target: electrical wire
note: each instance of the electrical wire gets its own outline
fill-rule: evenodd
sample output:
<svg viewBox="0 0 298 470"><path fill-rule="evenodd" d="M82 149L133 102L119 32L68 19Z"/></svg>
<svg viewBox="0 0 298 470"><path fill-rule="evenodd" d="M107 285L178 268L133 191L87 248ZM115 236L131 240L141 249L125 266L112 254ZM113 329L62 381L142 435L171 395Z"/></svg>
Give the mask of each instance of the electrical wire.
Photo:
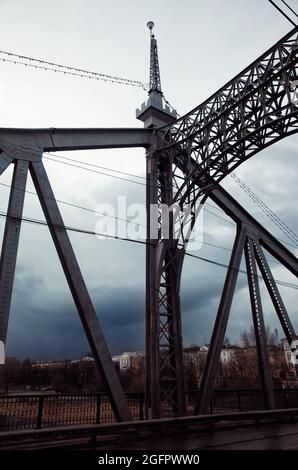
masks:
<svg viewBox="0 0 298 470"><path fill-rule="evenodd" d="M48 227L52 226L56 228L62 229L66 229L68 231L74 232L106 238L118 240L131 242L144 245L149 245L150 243L146 241L117 236L118 235L112 235L100 232L83 229L78 227L70 226L62 224L48 224L48 222L39 219L26 217L22 216L22 217L13 216L3 212L0 212L0 217L5 218L9 218L20 221L37 225L48 226Z"/></svg>
<svg viewBox="0 0 298 470"><path fill-rule="evenodd" d="M297 26L295 22L278 6L273 0L269 0L269 1L283 16L295 27Z"/></svg>
<svg viewBox="0 0 298 470"><path fill-rule="evenodd" d="M140 81L132 80L117 76L110 75L70 66L48 61L43 59L39 59L14 53L0 50L0 54L13 58L14 59L9 59L0 57L1 62L7 62L43 70L48 71L56 72L64 74L97 80L102 80L102 81L115 83L123 85L138 87L142 88L144 91L148 91L148 85Z"/></svg>
<svg viewBox="0 0 298 470"><path fill-rule="evenodd" d="M126 241L139 244L146 245L152 245L146 241L139 240L107 234L95 231L88 230L77 227L58 224L51 224L49 225L47 221L40 220L40 219L25 217L24 216L20 217L13 216L6 213L0 212L0 217L5 219L9 218L32 224L57 228L77 233L118 240L122 241ZM197 259L216 266L224 268L232 269L242 274L248 274L245 270L240 269L232 268L230 266L212 259L202 257L186 252L186 256ZM277 280L274 281L278 284L291 288L298 290L298 285ZM261 280L262 276L258 275Z"/></svg>
<svg viewBox="0 0 298 470"><path fill-rule="evenodd" d="M96 215L100 215L106 217L128 224L132 224L138 226L136 227L141 227L146 228L146 225L141 223L132 221L127 219L112 215L92 209L87 207L72 203L71 202L59 199L55 199L49 198L49 200L53 200L60 204L66 205L74 208L92 213ZM203 245L212 247L226 251L230 252L232 251L230 248L218 245L213 243L202 241ZM19 191L38 197L38 195L36 192L28 190L15 186L14 188ZM3 183L0 183L0 185L8 189L11 189L11 185ZM279 263L274 260L270 260L269 262Z"/></svg>
<svg viewBox="0 0 298 470"><path fill-rule="evenodd" d="M112 178L144 186L147 185L138 181L134 181L130 179L120 177L115 175L111 175L107 173L99 171L94 170L93 167L107 170L108 171L130 176L138 178L142 180L146 181L146 178L142 176L117 170L110 168L88 163L74 159L55 154L49 152L48 154L59 159L55 159L43 156L43 158L53 162L65 164L70 166L88 171ZM39 156L39 154L34 152L33 150L17 144L13 144L9 142L5 142L6 144L11 146L15 148L19 148L23 151L31 155ZM235 225L235 223L205 208L204 209L205 211L211 214L221 220L233 226ZM225 212L220 208L212 204L206 202L205 204L225 214ZM293 248L297 248L297 246L289 243L282 239L278 238L278 240L287 245ZM240 178L233 174L231 174L231 177L236 178L241 181L241 184L244 185L246 184L240 180ZM83 165L89 165L92 169L86 168L83 166L72 163L79 163ZM66 160L66 163L60 160Z"/></svg>
<svg viewBox="0 0 298 470"><path fill-rule="evenodd" d="M104 172L102 172L89 168L84 167L80 165L76 165L68 162L56 160L52 159L54 158L46 157L44 156L43 158L50 161L61 164L85 170L86 171L98 174L112 178L127 182L132 183L143 186L146 186L146 184L141 182L132 180L114 175L109 174Z"/></svg>
<svg viewBox="0 0 298 470"><path fill-rule="evenodd" d="M238 185L253 201L282 232L287 238L291 240L292 243L295 243L295 248L298 248L298 236L279 216L273 212L265 202L258 196L256 194L247 184L236 175L234 173L230 173L230 176Z"/></svg>
<svg viewBox="0 0 298 470"><path fill-rule="evenodd" d="M285 0L281 0L284 5L297 17L298 17L298 15L292 7L288 5L288 4Z"/></svg>
<svg viewBox="0 0 298 470"><path fill-rule="evenodd" d="M186 255L192 258L194 258L211 264L220 267L224 268L228 268L230 270L237 271L238 273L245 274L247 275L247 271L239 268L234 268L230 266L212 259L201 257L197 255L192 254L186 251ZM278 280L275 280L275 283L280 285L298 290L298 285ZM260 275L257 275L258 278L262 280L264 278Z"/></svg>
<svg viewBox="0 0 298 470"><path fill-rule="evenodd" d="M147 227L143 224L127 220L120 217L115 216L86 207L66 201L59 199L54 198L56 199L53 199L54 200L59 203L65 205L78 209L92 213L96 215L99 215L114 219L119 221L129 223L138 226ZM31 195L38 196L36 192L22 189L16 186L14 187L19 191L24 192ZM11 185L9 185L4 183L0 183L0 187L1 186L11 189ZM50 197L49 200L53 200L51 198Z"/></svg>

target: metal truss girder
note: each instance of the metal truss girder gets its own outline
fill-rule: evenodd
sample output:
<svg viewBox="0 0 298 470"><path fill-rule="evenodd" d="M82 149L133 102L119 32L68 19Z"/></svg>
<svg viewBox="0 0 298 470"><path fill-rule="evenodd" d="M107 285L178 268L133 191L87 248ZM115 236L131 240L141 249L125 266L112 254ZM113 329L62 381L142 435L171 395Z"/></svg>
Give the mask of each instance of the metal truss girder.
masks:
<svg viewBox="0 0 298 470"><path fill-rule="evenodd" d="M2 144L20 147L22 151L26 149L23 141L31 139L32 143L28 149L32 154L32 147L36 146L41 151L52 152L59 151L80 150L95 149L116 148L147 147L151 144L152 130L148 129L118 128L72 128L28 129L0 128L0 149Z"/></svg>
<svg viewBox="0 0 298 470"><path fill-rule="evenodd" d="M259 110L266 105L266 98L273 102L279 101L279 105L284 92L282 86L286 74L294 69L297 63L298 35L298 27L296 27L257 59L200 105L173 123L160 129L160 133L163 135L169 146L179 145L191 139L192 143L198 134L204 130L203 143L204 145L212 133L212 128L220 127L221 135L220 143L224 142L226 137L230 140L228 134L227 123L230 119L235 127L246 127L248 123L245 119L245 115L253 114L255 108ZM248 106L247 114L244 110L244 105ZM268 97L266 96L265 87L268 87ZM290 90L286 90L286 94L290 94ZM230 113L235 112L235 116Z"/></svg>
<svg viewBox="0 0 298 470"><path fill-rule="evenodd" d="M7 331L8 325L10 308L17 256L18 246L21 227L21 221L23 210L29 162L20 160L15 163L9 200L2 245L0 265L0 341L6 342ZM10 158L5 159L5 165L1 166L8 166ZM0 161L2 156L1 154Z"/></svg>
<svg viewBox="0 0 298 470"><path fill-rule="evenodd" d="M212 394L212 390L218 367L221 352L234 294L244 247L246 236L246 227L238 224L236 236L224 285L215 322L208 352L199 390L199 397L195 409L195 413L208 413L210 398Z"/></svg>
<svg viewBox="0 0 298 470"><path fill-rule="evenodd" d="M146 176L147 180L146 187L147 228L147 241L149 242L146 246L146 342L146 403L146 415L148 419L160 416L160 393L159 370L159 354L158 331L158 294L157 279L158 275L157 262L157 254L158 250L157 241L152 236L152 222L150 207L157 204L157 163L153 148L149 148L146 153Z"/></svg>
<svg viewBox="0 0 298 470"><path fill-rule="evenodd" d="M182 204L196 185L200 186L201 195L206 194L230 172L243 162L268 146L281 139L298 131L298 107L294 101L295 97L291 87L298 77L298 26L242 72L203 103L185 116L170 125L158 130L161 141L158 151L163 152L170 149L177 151L182 157L178 165L180 169L184 167L185 180L181 184L176 193L174 201ZM191 165L191 160L195 162L195 166Z"/></svg>
<svg viewBox="0 0 298 470"><path fill-rule="evenodd" d="M264 396L264 403L266 408L271 409L275 408L275 401L273 383L269 358L265 327L261 300L257 270L254 251L253 240L248 236L245 245L245 255L249 290L254 327L259 364L259 368Z"/></svg>
<svg viewBox="0 0 298 470"><path fill-rule="evenodd" d="M161 400L165 405L169 401L175 414L183 416L185 413L185 390L183 364L183 347L181 317L180 294L178 289L181 270L184 253L171 243L171 239L165 242L165 249L162 257L164 264L160 260L161 270L159 273L159 279L164 280L165 286L159 286L159 313L160 317L159 332L160 366L160 388Z"/></svg>
<svg viewBox="0 0 298 470"><path fill-rule="evenodd" d="M150 205L171 204L172 190L171 162L166 158L158 159L153 147L147 154L147 237L150 243L147 247L146 330L146 360L147 372L146 377L147 413L148 417L159 418L169 406L176 415L183 415L185 411L185 394L183 364L183 355L179 284L184 250L179 250L174 240L170 239L151 239L151 226L154 222L150 216ZM169 235L170 235L172 222L170 222Z"/></svg>
<svg viewBox="0 0 298 470"><path fill-rule="evenodd" d="M84 329L96 362L103 375L111 399L111 403L117 420L124 421L129 421L129 415L128 405L117 373L110 354L99 322L86 286L78 264L69 238L42 161L30 163L30 169L31 175L47 222L60 260Z"/></svg>
<svg viewBox="0 0 298 470"><path fill-rule="evenodd" d="M273 304L282 327L286 338L290 346L292 342L296 337L295 331L291 322L275 281L265 256L261 247L258 240L254 240L253 243L257 262L262 275L269 294Z"/></svg>

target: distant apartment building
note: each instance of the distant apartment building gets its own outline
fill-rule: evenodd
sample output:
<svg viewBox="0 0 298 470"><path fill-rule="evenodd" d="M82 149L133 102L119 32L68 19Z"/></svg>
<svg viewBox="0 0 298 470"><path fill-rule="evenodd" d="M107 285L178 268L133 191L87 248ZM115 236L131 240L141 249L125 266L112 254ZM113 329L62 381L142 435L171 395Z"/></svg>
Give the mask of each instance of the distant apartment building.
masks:
<svg viewBox="0 0 298 470"><path fill-rule="evenodd" d="M70 363L70 361L37 361L32 363L32 368L35 369L57 369L65 366L65 365Z"/></svg>
<svg viewBox="0 0 298 470"><path fill-rule="evenodd" d="M286 339L282 339L281 344L282 342L282 348L284 352L285 361L287 366L289 377L290 378L296 379L298 378L297 367L292 361L292 352L289 344L287 340Z"/></svg>
<svg viewBox="0 0 298 470"><path fill-rule="evenodd" d="M202 346L193 346L184 348L184 357L186 362L199 363L205 362L209 347L204 345ZM224 365L228 365L234 358L235 352L238 348L231 347L227 346L227 347L224 346L221 351L220 358L220 362Z"/></svg>
<svg viewBox="0 0 298 470"><path fill-rule="evenodd" d="M145 356L143 352L124 352L120 355L114 356L112 358L114 363L118 364L119 366L120 371L122 371L132 369L139 369L144 363Z"/></svg>

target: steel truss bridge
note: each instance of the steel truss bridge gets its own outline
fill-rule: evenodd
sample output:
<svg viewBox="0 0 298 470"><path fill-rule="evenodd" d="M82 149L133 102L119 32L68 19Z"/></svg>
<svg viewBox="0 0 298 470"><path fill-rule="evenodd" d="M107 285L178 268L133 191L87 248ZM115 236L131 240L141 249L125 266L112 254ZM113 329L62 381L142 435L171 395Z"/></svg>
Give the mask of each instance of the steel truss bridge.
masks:
<svg viewBox="0 0 298 470"><path fill-rule="evenodd" d="M146 150L147 171L146 324L146 418L160 418L162 409L168 406L178 416L185 416L185 389L183 365L183 339L181 323L180 281L187 245L201 206L209 198L231 217L237 226L236 235L217 313L195 411L196 415L207 413L218 365L242 256L245 256L250 299L265 405L269 409L275 409L272 377L269 362L257 267L260 271L286 338L290 345L297 337L267 261L264 249L298 278L298 259L220 186L221 180L242 163L268 146L298 131L298 109L293 88L298 78L298 26L294 29L208 99L178 120L175 111L165 104L161 87L156 40L152 31L153 23L149 22L151 51L150 62L150 87L148 100L137 112L137 118L144 122L144 128L98 129L22 129L0 128L0 175L13 163L14 168L1 254L0 271L0 342L6 340L28 170L31 175L52 237L95 360L104 378L115 416L118 421L126 421L130 419L127 401L111 358L100 323L89 295L43 163L43 152L115 148L142 147ZM170 237L163 236L165 220L160 210L157 223L151 221L150 212L153 203L158 206L178 204L182 213L186 207L191 208L191 216L186 223L178 214L179 237L169 230ZM170 229L177 227L177 218L170 211L169 220ZM152 237L153 224L157 224L158 238Z"/></svg>

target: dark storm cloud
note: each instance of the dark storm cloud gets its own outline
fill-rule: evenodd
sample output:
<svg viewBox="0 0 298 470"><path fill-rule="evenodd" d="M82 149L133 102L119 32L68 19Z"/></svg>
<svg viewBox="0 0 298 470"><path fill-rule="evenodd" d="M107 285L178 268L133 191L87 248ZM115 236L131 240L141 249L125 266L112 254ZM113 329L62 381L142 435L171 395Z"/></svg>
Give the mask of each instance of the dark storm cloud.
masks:
<svg viewBox="0 0 298 470"><path fill-rule="evenodd" d="M89 351L88 345L74 304L68 293L63 293L56 295L49 291L41 278L32 274L21 268L16 280L8 335L7 354L22 357L29 357L42 359L55 358L68 358L77 357ZM127 285L118 286L103 286L91 293L97 312L109 346L113 354L117 354L127 350L144 350L144 290L142 285ZM185 327L186 345L190 342L202 342L210 330L211 320L215 314L217 301L222 287L220 281L212 282L204 275L197 285L194 281L183 287L182 297L183 321Z"/></svg>
<svg viewBox="0 0 298 470"><path fill-rule="evenodd" d="M47 290L46 286L41 279L21 270L23 275L17 276L11 312L7 346L7 354L23 357L30 356L44 359L49 358L75 357L90 351L74 304L69 294L63 293L57 296ZM144 295L140 286L121 286L114 289L109 286L104 286L97 292L91 292L91 296L94 300L95 307L112 353L119 353L133 345L135 349L143 349L144 325Z"/></svg>
<svg viewBox="0 0 298 470"><path fill-rule="evenodd" d="M101 242L97 245L91 245L88 238L74 239L76 247L85 247L78 259L84 262L84 272L90 286L90 293L112 353L116 354L128 350L144 350L144 274L141 278L138 273L144 273L144 252L134 245L121 242ZM77 312L69 292L52 279L50 285L45 281L46 275L36 275L38 267L30 271L27 262L18 266L12 305L7 350L8 354L23 357L29 356L43 359L50 358L77 357L89 351ZM209 343L226 273L224 268L201 261L186 258L182 279L181 296L184 345ZM286 179L287 172L296 157L296 146L285 148L280 144L269 153L254 157L247 168L241 169L240 175L253 189L293 230L297 230L296 204L298 195L295 172ZM94 208L98 202L109 202L116 205L118 194L127 196L128 204L144 202L144 187L120 182L116 187L97 187L81 200L77 197L75 202ZM251 325L251 315L245 275L240 273L227 332L232 341L238 341L240 332ZM204 213L204 241L232 248L235 227L208 213ZM229 177L223 183L247 209L277 237L287 240L285 236ZM228 264L230 255L229 251L214 248L204 245L194 254ZM264 314L272 329L278 325L271 303L264 302ZM289 312L294 316L293 321L298 327L296 307L291 295L289 299ZM96 266L96 272L90 265L95 255L94 248L99 251L100 270ZM46 264L55 263L45 249L40 255ZM30 247L25 244L28 250L32 248L32 239L30 235ZM289 290L283 290L287 301Z"/></svg>

